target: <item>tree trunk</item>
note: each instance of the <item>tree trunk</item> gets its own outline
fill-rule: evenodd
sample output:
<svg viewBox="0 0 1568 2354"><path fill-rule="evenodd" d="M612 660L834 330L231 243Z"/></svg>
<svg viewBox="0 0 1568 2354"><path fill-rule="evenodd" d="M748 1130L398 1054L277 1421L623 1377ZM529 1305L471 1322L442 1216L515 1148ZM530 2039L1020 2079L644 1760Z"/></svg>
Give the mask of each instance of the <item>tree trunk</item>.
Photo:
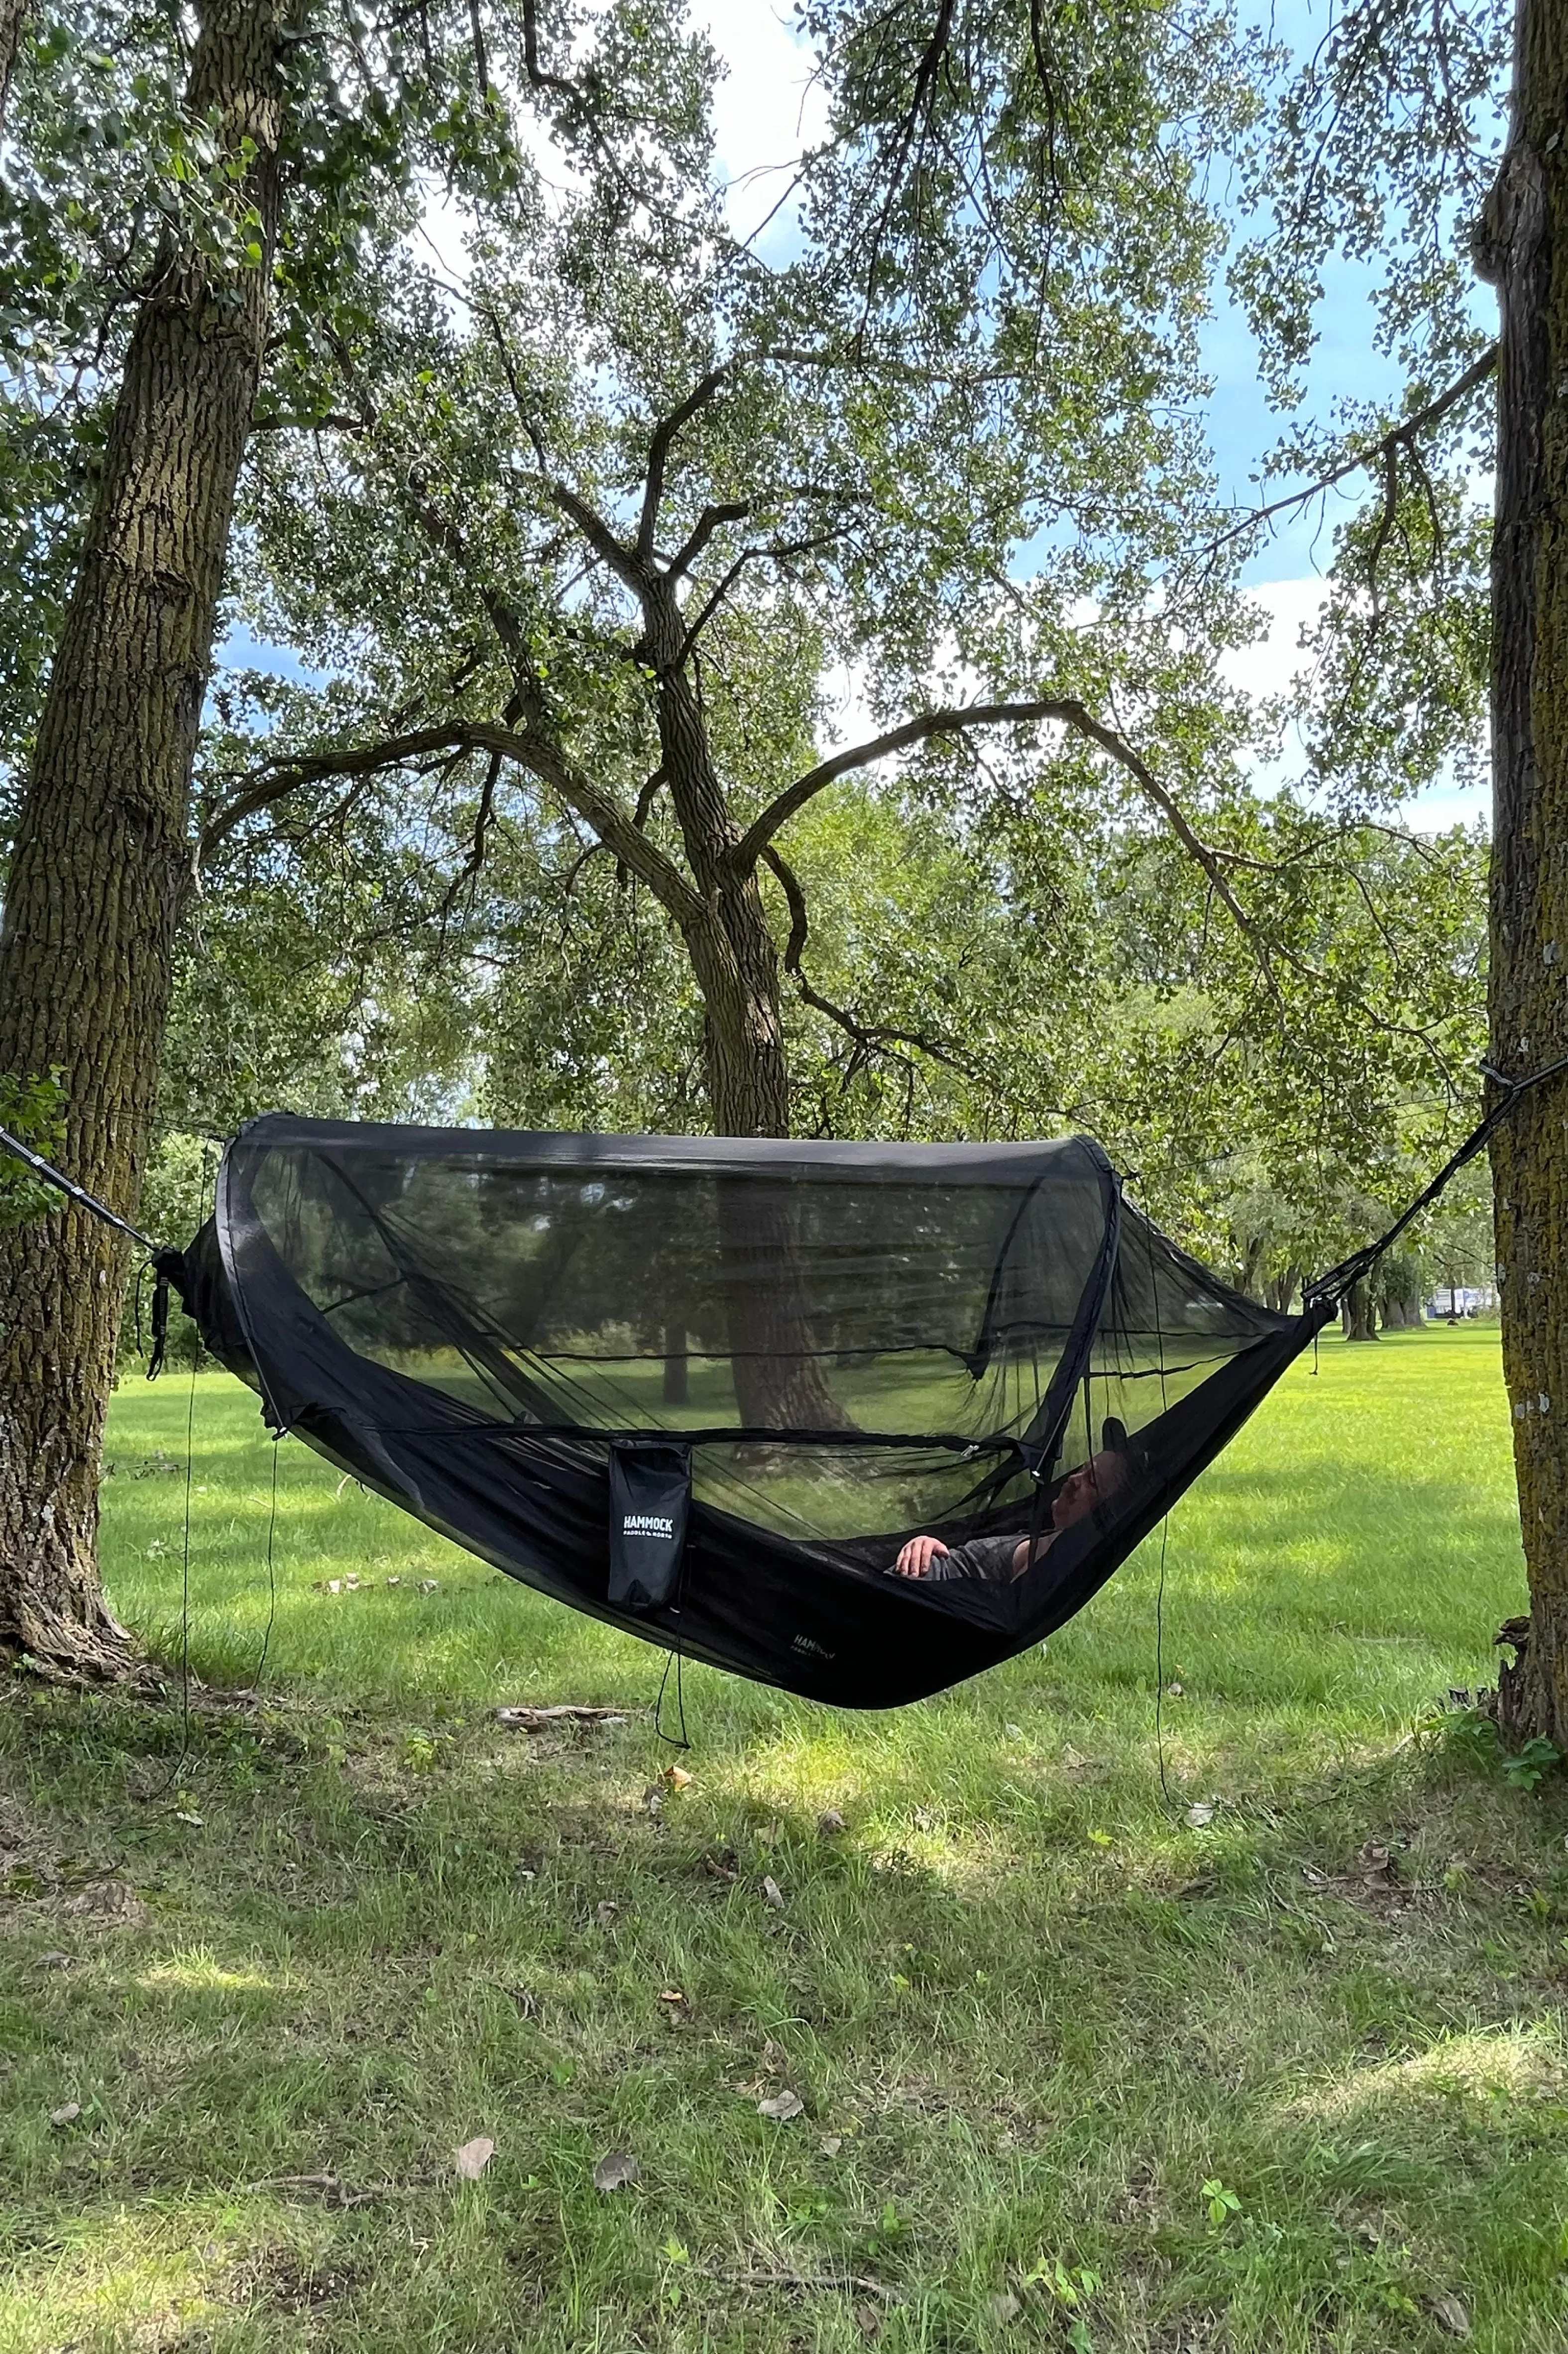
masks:
<svg viewBox="0 0 1568 2354"><path fill-rule="evenodd" d="M4 129L12 75L21 43L22 33L30 0L0 0L0 129Z"/></svg>
<svg viewBox="0 0 1568 2354"><path fill-rule="evenodd" d="M1500 328L1496 525L1492 559L1492 739L1494 801L1489 973L1491 1058L1501 1072L1520 1077L1568 1051L1568 420L1560 392L1568 372L1568 157L1561 135L1568 115L1568 16L1556 0L1519 0L1510 144L1481 222L1478 264L1499 286ZM1503 1350L1531 1603L1529 1633L1517 1674L1504 1681L1500 1707L1511 1734L1543 1734L1568 1752L1568 1154L1564 1150L1564 1087L1560 1082L1524 1097L1496 1134L1491 1147Z"/></svg>
<svg viewBox="0 0 1568 2354"><path fill-rule="evenodd" d="M662 1398L665 1405L686 1405L689 1397L689 1361L686 1332L681 1326L665 1325L662 1338L663 1362Z"/></svg>
<svg viewBox="0 0 1568 2354"><path fill-rule="evenodd" d="M132 331L78 577L63 623L17 829L0 935L0 1070L27 1075L60 1069L69 1098L65 1167L122 1214L133 1217L150 1133L176 927L189 876L188 799L234 496L260 371L278 207L278 27L272 0L207 0L195 48L186 101L193 114L218 113L231 148L249 136L258 153L245 186L262 219L263 263L231 284L214 285L196 257L171 251ZM0 1641L67 1672L114 1672L132 1654L102 1596L96 1560L100 1449L118 1334L125 1253L101 1225L72 1210L0 1238Z"/></svg>
<svg viewBox="0 0 1568 2354"><path fill-rule="evenodd" d="M649 652L661 679L658 709L663 769L704 913L685 929L686 943L705 1005L705 1064L715 1130L718 1136L784 1138L789 1132L789 1101L776 949L755 872L737 873L730 862L740 837L714 767L701 707L679 663L685 625L671 587L660 581L643 591ZM738 1416L742 1424L759 1427L839 1430L851 1426L831 1390L815 1346L803 1288L794 1203L788 1190L747 1182L718 1184L717 1205Z"/></svg>
<svg viewBox="0 0 1568 2354"><path fill-rule="evenodd" d="M1352 1286L1343 1304L1343 1323L1346 1340L1352 1341L1374 1341L1378 1338L1375 1312L1370 1286L1363 1280Z"/></svg>

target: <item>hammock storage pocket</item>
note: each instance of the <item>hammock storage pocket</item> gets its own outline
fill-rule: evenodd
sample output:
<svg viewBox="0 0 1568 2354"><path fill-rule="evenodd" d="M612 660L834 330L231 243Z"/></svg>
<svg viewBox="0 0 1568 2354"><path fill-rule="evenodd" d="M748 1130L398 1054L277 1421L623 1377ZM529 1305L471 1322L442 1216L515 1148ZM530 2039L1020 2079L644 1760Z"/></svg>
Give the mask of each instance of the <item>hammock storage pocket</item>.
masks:
<svg viewBox="0 0 1568 2354"><path fill-rule="evenodd" d="M675 1593L685 1542L691 1494L691 1450L681 1446L613 1444L609 1450L609 1490L610 1505L609 1602L617 1606L644 1612L663 1606Z"/></svg>

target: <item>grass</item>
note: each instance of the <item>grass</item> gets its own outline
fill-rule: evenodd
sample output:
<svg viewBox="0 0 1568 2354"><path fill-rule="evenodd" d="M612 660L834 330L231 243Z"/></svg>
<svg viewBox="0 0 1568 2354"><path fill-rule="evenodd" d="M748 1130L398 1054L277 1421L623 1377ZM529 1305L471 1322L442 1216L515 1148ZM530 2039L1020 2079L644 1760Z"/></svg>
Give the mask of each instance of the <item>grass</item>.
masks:
<svg viewBox="0 0 1568 2354"><path fill-rule="evenodd" d="M277 1457L276 1609L260 1706L196 1712L182 1760L179 1716L16 1684L0 1721L0 2350L159 2349L810 2354L985 2354L1006 2348L1283 2354L1474 2346L1515 2354L1568 2343L1568 2062L1559 2007L1568 1970L1568 1803L1555 1779L1524 1793L1422 1724L1448 1689L1488 1678L1491 1631L1522 1595L1496 1335L1467 1326L1323 1347L1319 1377L1301 1366L1176 1513L1166 1562L1163 1799L1152 1710L1158 1537L1049 1649L917 1709L854 1718L697 1670L686 1675L690 1782L670 1781L650 1721L659 1655L501 1581L287 1445ZM190 1658L209 1682L249 1682L266 1633L271 1458L249 1397L216 1374L196 1384ZM177 1649L187 1384L178 1378L116 1399L104 1544L116 1606L154 1642ZM554 1738L503 1731L496 1702L571 1699L636 1710L623 1726ZM612 2150L636 2154L637 2183L601 2193L592 2169ZM482 2134L496 2144L482 2180L460 2180L450 2153ZM804 2112L775 2122L757 2104L789 2090Z"/></svg>

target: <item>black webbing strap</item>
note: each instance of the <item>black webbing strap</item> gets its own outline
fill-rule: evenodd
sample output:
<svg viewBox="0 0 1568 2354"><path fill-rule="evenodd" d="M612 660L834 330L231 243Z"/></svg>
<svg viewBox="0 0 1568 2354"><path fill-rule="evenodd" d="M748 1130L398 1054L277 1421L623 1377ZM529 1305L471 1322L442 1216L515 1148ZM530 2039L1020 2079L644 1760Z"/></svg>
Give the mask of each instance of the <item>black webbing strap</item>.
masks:
<svg viewBox="0 0 1568 2354"><path fill-rule="evenodd" d="M140 1245L154 1259L158 1254L158 1246L131 1224L37 1153L4 1128L0 1126L0 1146L28 1167L34 1174L53 1186L83 1209Z"/></svg>
<svg viewBox="0 0 1568 2354"><path fill-rule="evenodd" d="M0 1148L27 1167L35 1175L101 1222L128 1237L146 1252L155 1278L151 1316L152 1350L149 1360L148 1380L155 1379L164 1365L168 1331L170 1280L183 1269L183 1254L161 1246L4 1128L0 1126Z"/></svg>
<svg viewBox="0 0 1568 2354"><path fill-rule="evenodd" d="M1457 1172L1480 1153L1520 1098L1568 1068L1567 1055L1522 1079L1510 1079L1484 1061L1479 1066L1483 1076L1502 1092L1499 1099L1425 1189L1383 1235L1303 1287L1303 1307L1331 1306L1365 1278L1414 1220L1441 1194Z"/></svg>

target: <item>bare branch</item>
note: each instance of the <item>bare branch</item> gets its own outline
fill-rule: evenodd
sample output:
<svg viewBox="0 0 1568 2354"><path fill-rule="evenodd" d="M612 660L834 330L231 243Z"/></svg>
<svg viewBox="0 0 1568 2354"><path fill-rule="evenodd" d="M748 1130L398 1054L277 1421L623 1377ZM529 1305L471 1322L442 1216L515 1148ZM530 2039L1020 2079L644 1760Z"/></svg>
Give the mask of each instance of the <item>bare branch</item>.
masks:
<svg viewBox="0 0 1568 2354"><path fill-rule="evenodd" d="M551 485L552 496L605 564L641 598L649 584L649 567L640 553L627 549L609 525L571 487L558 481Z"/></svg>
<svg viewBox="0 0 1568 2354"><path fill-rule="evenodd" d="M672 580L679 579L690 568L715 529L726 523L744 519L751 511L751 501L736 501L707 506L704 511L687 539L666 567L666 577Z"/></svg>
<svg viewBox="0 0 1568 2354"><path fill-rule="evenodd" d="M539 726L514 728L492 722L451 722L360 747L346 747L299 758L265 763L249 785L209 818L196 846L197 865L246 819L309 784L338 777L362 776L445 755L481 751L513 760L551 788L570 811L581 817L620 862L644 881L678 923L694 923L703 914L702 902L685 877L638 826L631 812L600 787Z"/></svg>
<svg viewBox="0 0 1568 2354"><path fill-rule="evenodd" d="M727 568L688 626L676 659L677 666L686 661L706 626L724 603L732 586L748 563L758 561L785 562L834 545L841 535L834 531L788 543L759 544L744 547Z"/></svg>
<svg viewBox="0 0 1568 2354"><path fill-rule="evenodd" d="M789 912L790 929L783 958L784 970L796 981L803 1002L832 1021L854 1042L857 1051L851 1071L872 1054L882 1053L904 1063L908 1058L895 1050L907 1047L972 1077L975 1066L948 1044L882 1024L866 1024L814 989L803 971L801 960L810 930L805 896L794 871L772 845L767 845L760 855L781 885Z"/></svg>
<svg viewBox="0 0 1568 2354"><path fill-rule="evenodd" d="M937 736L960 733L974 727L1052 721L1075 726L1089 720L1083 705L1073 698L955 706L923 715L864 743L832 756L792 783L755 820L733 854L733 864L740 873L754 864L774 835L797 811L840 777Z"/></svg>

